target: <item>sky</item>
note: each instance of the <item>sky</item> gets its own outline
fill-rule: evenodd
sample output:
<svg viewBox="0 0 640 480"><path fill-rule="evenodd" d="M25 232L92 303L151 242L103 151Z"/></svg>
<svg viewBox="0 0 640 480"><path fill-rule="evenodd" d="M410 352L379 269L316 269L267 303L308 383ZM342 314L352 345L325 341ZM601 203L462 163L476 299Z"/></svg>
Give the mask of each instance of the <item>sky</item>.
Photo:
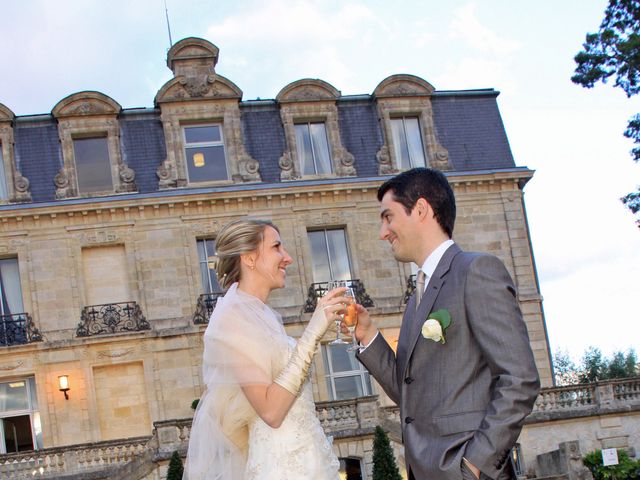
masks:
<svg viewBox="0 0 640 480"><path fill-rule="evenodd" d="M640 336L637 280L640 276L640 229L618 199L640 184L640 166L630 159L631 141L622 137L628 118L640 111L640 102L607 84L587 90L569 81L575 67L573 57L580 49L587 32L597 31L607 4L606 0L541 0L537 2L515 2L511 0L397 0L393 2L377 0L166 0L173 42L192 36L206 38L221 49L216 71L239 85L245 99L273 99L286 84L302 78L321 78L345 94L371 94L379 82L391 74L406 73L420 76L440 90L491 88L501 91L498 102L516 164L536 171L534 177L523 189L551 351L562 350L578 361L587 347L596 346L606 355L633 347L640 354ZM113 98L125 108L152 107L155 94L172 75L165 62L169 43L164 0L25 0L3 3L0 19L0 101L17 115L48 113L58 101L79 90L97 90Z"/></svg>

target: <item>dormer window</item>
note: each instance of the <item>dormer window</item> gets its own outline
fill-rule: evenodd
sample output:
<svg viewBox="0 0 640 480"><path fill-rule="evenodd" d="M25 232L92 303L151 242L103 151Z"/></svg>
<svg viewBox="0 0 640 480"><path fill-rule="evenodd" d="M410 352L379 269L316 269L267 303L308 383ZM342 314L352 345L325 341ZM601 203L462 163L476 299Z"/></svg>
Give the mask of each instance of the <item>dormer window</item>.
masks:
<svg viewBox="0 0 640 480"><path fill-rule="evenodd" d="M417 167L425 167L426 163L422 138L418 117L404 117L391 119L392 140L395 147L395 155L396 165L398 165L400 170L405 170Z"/></svg>
<svg viewBox="0 0 640 480"><path fill-rule="evenodd" d="M111 167L107 139L106 137L88 138L77 138L73 140L73 147L78 187L78 191L81 195L96 192L109 192L113 191L113 184Z"/></svg>
<svg viewBox="0 0 640 480"><path fill-rule="evenodd" d="M332 167L329 146L324 122L307 123L299 123L295 125L297 154L301 164L301 170L304 175L311 175L328 174L332 173Z"/></svg>
<svg viewBox="0 0 640 480"><path fill-rule="evenodd" d="M220 125L184 126L184 135L185 155L187 166L188 182L192 183L221 180L228 180L229 178L225 155L222 129Z"/></svg>

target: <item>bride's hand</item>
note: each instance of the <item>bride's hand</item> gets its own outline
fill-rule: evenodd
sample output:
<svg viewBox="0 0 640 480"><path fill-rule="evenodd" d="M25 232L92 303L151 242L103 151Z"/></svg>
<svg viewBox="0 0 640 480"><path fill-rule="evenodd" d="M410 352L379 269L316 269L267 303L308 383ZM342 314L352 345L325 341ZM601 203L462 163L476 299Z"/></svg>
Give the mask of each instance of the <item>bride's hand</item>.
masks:
<svg viewBox="0 0 640 480"><path fill-rule="evenodd" d="M322 337L329 327L341 319L341 314L344 314L345 306L351 300L343 295L347 288L341 287L327 292L324 296L318 299L316 308L307 328L320 334L318 338Z"/></svg>

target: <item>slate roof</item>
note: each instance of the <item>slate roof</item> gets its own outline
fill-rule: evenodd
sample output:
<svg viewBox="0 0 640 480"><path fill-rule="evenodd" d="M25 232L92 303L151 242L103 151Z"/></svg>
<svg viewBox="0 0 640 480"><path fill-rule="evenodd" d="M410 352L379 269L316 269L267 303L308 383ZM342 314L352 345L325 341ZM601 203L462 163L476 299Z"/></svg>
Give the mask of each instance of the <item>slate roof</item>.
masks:
<svg viewBox="0 0 640 480"><path fill-rule="evenodd" d="M433 116L437 139L448 151L453 170L457 172L480 170L511 169L515 166L496 100L499 92L489 89L464 91L435 91L432 96ZM63 163L56 121L51 115L17 117L14 125L15 153L22 175L29 179L33 203L55 201L55 188L53 180ZM124 109L119 118L123 159L136 173L135 181L140 195L158 191L157 168L166 157L164 134L158 109ZM370 95L342 96L337 103L341 139L344 147L354 156L357 175L364 178L379 176L376 154L384 142L374 99ZM285 149L285 137L278 106L275 100L251 100L240 103L242 131L247 153L258 161L263 183L272 184L281 182L278 161Z"/></svg>

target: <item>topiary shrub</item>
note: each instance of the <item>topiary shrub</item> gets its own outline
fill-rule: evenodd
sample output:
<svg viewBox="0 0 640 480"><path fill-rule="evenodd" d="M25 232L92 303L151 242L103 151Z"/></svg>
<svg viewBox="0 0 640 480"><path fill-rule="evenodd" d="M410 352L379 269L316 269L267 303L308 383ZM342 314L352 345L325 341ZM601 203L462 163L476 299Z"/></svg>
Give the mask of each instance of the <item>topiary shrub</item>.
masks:
<svg viewBox="0 0 640 480"><path fill-rule="evenodd" d="M388 436L380 426L376 426L373 448L373 480L402 480L400 473L395 460Z"/></svg>
<svg viewBox="0 0 640 480"><path fill-rule="evenodd" d="M176 451L174 451L171 457L168 469L166 480L182 480L184 470L182 460L180 454Z"/></svg>

